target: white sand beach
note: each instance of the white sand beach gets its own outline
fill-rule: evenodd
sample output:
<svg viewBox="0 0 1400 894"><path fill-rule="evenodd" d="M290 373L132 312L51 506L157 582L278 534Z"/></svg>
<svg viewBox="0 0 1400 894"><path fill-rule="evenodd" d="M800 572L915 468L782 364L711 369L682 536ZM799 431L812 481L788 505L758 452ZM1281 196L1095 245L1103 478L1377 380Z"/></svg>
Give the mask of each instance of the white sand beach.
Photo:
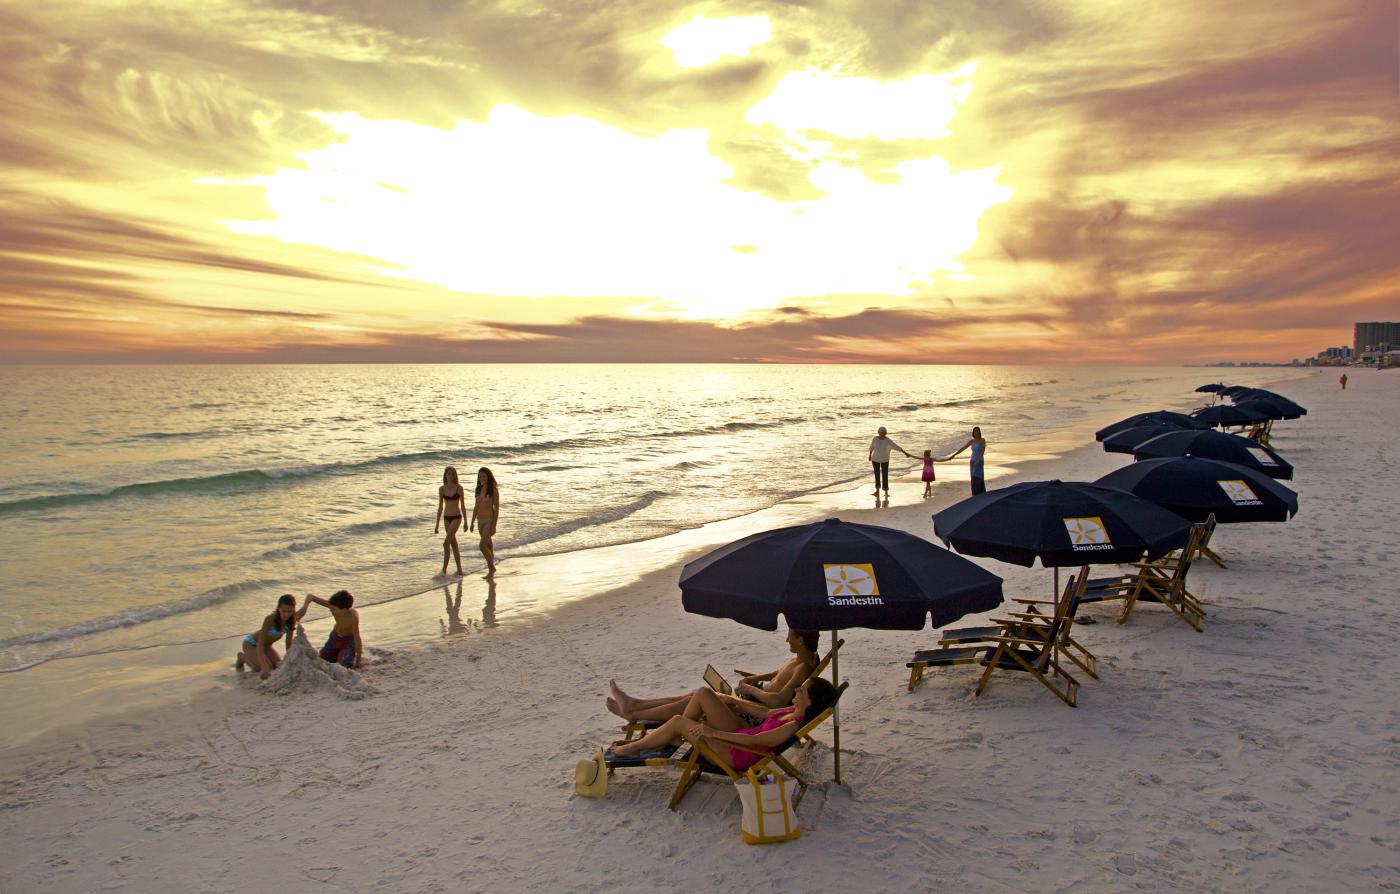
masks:
<svg viewBox="0 0 1400 894"><path fill-rule="evenodd" d="M1311 414L1276 426L1275 448L1296 466L1301 512L1290 523L1222 526L1213 545L1230 567L1198 566L1191 585L1210 613L1202 634L1149 605L1119 626L1114 603L1083 610L1099 622L1076 633L1098 655L1101 680L1083 680L1078 709L1066 707L1031 679L1002 673L975 699L973 667L931 672L916 693L906 692L908 657L936 634L847 630L839 666L852 685L841 705L844 786L831 785L830 729L806 765L816 781L798 810L806 833L795 842L752 848L740 840L738 799L731 784L703 779L674 813L665 808L676 775L669 769L618 771L603 801L573 795L573 764L618 734L603 702L609 676L642 695L696 687L703 666L776 666L786 655L782 635L683 613L675 584L684 554L637 578L598 563L649 549L580 552L529 583L533 563L507 559L499 587L591 587L615 574L621 585L498 629L475 620L441 642L402 649L364 673L375 692L350 700L327 688L273 696L250 685L197 692L179 706L147 708L52 731L0 753L0 893L137 892L784 891L1298 891L1400 890L1400 689L1390 648L1400 617L1394 578L1400 539L1399 373L1356 370L1345 394L1326 373L1281 386ZM892 509L842 511L842 518L902 528L932 538L931 514L966 495L966 466L942 467L934 499ZM1089 443L1051 461L1029 463L992 487L1020 478L1091 480L1131 460ZM976 560L1006 580L1006 596L1048 596L1051 572ZM490 594L482 579L466 581L463 606L483 606ZM742 519L724 523L735 538L750 532ZM896 486L918 493L917 471Z"/></svg>

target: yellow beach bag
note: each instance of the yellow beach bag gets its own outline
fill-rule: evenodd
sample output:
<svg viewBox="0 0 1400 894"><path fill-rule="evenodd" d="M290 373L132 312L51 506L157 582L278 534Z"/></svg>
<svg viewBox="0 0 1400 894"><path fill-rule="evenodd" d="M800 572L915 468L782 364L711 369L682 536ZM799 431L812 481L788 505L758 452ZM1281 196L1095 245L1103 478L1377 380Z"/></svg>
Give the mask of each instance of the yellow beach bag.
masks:
<svg viewBox="0 0 1400 894"><path fill-rule="evenodd" d="M796 781L779 773L766 772L758 775L749 770L744 779L734 782L742 804L741 834L747 844L771 843L792 840L800 837L802 833L794 802L798 788Z"/></svg>

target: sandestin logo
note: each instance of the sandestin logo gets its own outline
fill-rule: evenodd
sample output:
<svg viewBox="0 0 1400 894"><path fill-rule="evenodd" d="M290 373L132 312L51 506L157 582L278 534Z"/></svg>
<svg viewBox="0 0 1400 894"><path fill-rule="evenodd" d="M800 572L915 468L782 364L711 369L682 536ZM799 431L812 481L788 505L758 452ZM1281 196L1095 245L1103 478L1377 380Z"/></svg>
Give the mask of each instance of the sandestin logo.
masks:
<svg viewBox="0 0 1400 894"><path fill-rule="evenodd" d="M872 565L867 562L857 564L824 564L824 569L829 606L850 606L883 605Z"/></svg>
<svg viewBox="0 0 1400 894"><path fill-rule="evenodd" d="M1101 517L1066 517L1062 519L1074 551L1091 551L1110 550L1114 549Z"/></svg>
<svg viewBox="0 0 1400 894"><path fill-rule="evenodd" d="M1254 506L1263 505L1254 491L1242 480L1218 480L1218 484L1236 506Z"/></svg>

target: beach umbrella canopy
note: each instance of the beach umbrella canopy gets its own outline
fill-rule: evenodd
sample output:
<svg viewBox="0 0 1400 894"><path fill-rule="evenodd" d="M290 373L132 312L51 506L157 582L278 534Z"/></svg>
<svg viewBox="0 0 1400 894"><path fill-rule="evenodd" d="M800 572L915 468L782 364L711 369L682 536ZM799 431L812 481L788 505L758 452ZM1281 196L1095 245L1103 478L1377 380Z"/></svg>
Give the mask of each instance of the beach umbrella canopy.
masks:
<svg viewBox="0 0 1400 894"><path fill-rule="evenodd" d="M1249 412L1255 412L1265 415L1268 420L1287 420L1300 418L1304 411L1300 412L1302 408L1295 405L1289 406L1289 401L1266 397L1252 397L1248 399L1235 404L1233 408Z"/></svg>
<svg viewBox="0 0 1400 894"><path fill-rule="evenodd" d="M776 631L780 614L794 630L835 630L857 627L898 630L921 630L931 617L934 626L945 625L967 614L989 611L1001 603L1001 579L973 563L929 541L895 529L832 520L762 532L725 545L684 566L680 579L683 607L687 612L734 620L751 627Z"/></svg>
<svg viewBox="0 0 1400 894"><path fill-rule="evenodd" d="M936 627L971 613L990 611L1002 602L1002 579L971 562L921 538L896 529L831 520L761 532L723 546L685 565L680 576L683 608L688 612L732 620L759 629L776 630L780 614L794 630L832 630L833 654L831 667L834 684L839 679L836 630L856 627L908 630L922 629L929 618ZM836 782L840 782L839 714L833 717Z"/></svg>
<svg viewBox="0 0 1400 894"><path fill-rule="evenodd" d="M1275 452L1245 437L1216 431L1182 431L1163 434L1143 443L1132 452L1136 460L1183 456L1194 456L1225 461L1253 469L1273 479L1292 479L1294 468Z"/></svg>
<svg viewBox="0 0 1400 894"><path fill-rule="evenodd" d="M1237 385L1233 385L1222 388L1219 393L1228 397L1232 397L1238 393L1245 392L1252 390L1251 386Z"/></svg>
<svg viewBox="0 0 1400 894"><path fill-rule="evenodd" d="M1135 448L1149 439L1168 432L1185 430L1172 425L1158 424L1136 426L1119 431L1103 439L1102 444L1105 452L1131 454Z"/></svg>
<svg viewBox="0 0 1400 894"><path fill-rule="evenodd" d="M1222 383L1213 383L1200 386L1195 389L1195 392L1202 393L1215 393L1223 390L1227 387Z"/></svg>
<svg viewBox="0 0 1400 894"><path fill-rule="evenodd" d="M1231 396L1231 400L1238 406L1247 402L1262 401L1292 410L1299 416L1307 414L1307 410L1300 405L1288 398L1273 392L1260 389L1250 389L1249 391L1241 392Z"/></svg>
<svg viewBox="0 0 1400 894"><path fill-rule="evenodd" d="M935 535L962 553L993 558L1029 567L1038 559L1045 568L1139 561L1146 551L1150 560L1185 545L1191 525L1187 520L1127 491L1084 482L1040 481L1015 484L966 499L934 515Z"/></svg>
<svg viewBox="0 0 1400 894"><path fill-rule="evenodd" d="M1169 411L1154 411L1131 416L1098 430L1095 435L1096 440L1102 441L1109 436L1125 429L1146 424L1165 424L1184 429L1203 429L1211 427L1186 414Z"/></svg>
<svg viewBox="0 0 1400 894"><path fill-rule="evenodd" d="M1095 484L1125 490L1165 508L1193 522L1204 522L1212 513L1220 524L1268 521L1286 521L1298 511L1297 493L1256 470L1226 462L1198 457L1172 457L1141 461L1114 471L1098 479Z"/></svg>
<svg viewBox="0 0 1400 894"><path fill-rule="evenodd" d="M1269 420L1269 416L1255 409L1244 409L1240 405L1228 406L1219 405L1198 410L1190 414L1197 420L1211 427L1231 425L1240 426L1252 424Z"/></svg>

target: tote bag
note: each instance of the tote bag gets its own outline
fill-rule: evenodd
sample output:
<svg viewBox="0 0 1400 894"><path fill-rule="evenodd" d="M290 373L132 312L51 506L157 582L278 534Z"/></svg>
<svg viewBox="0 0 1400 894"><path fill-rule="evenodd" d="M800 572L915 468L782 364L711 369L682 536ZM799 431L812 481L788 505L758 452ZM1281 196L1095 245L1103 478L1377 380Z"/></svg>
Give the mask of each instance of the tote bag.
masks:
<svg viewBox="0 0 1400 894"><path fill-rule="evenodd" d="M742 805L741 833L747 844L760 844L792 840L800 837L802 831L796 813L794 802L798 787L796 781L776 773L755 774L751 772L735 783Z"/></svg>

